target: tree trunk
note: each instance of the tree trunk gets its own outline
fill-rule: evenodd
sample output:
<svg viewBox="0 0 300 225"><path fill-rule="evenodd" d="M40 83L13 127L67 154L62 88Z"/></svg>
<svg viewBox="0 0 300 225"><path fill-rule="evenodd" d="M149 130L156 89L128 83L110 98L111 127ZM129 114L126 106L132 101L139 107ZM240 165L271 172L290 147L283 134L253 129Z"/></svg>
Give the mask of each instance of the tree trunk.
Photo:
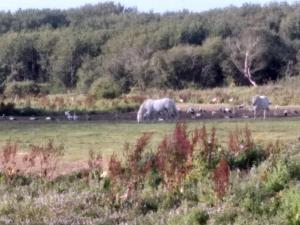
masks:
<svg viewBox="0 0 300 225"><path fill-rule="evenodd" d="M244 70L244 75L253 86L255 87L257 86L256 82L252 79L252 76L250 71L249 58L249 52L247 51L245 55Z"/></svg>

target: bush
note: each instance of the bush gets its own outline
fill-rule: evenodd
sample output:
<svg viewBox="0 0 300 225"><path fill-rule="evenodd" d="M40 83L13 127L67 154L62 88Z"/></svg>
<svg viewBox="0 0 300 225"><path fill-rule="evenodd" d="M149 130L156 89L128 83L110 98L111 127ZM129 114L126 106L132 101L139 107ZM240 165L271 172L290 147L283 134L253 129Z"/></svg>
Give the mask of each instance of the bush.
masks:
<svg viewBox="0 0 300 225"><path fill-rule="evenodd" d="M209 216L207 212L202 210L196 209L198 210L195 210L188 214L187 219L187 224L199 225L203 225L207 224L207 222L209 218Z"/></svg>
<svg viewBox="0 0 300 225"><path fill-rule="evenodd" d="M268 175L267 178L265 185L268 191L273 192L278 192L282 190L286 186L290 179L290 173L287 166L285 162L278 162L277 164Z"/></svg>
<svg viewBox="0 0 300 225"><path fill-rule="evenodd" d="M293 225L300 225L300 193L298 188L289 189L289 190L283 194L282 202L283 202L281 207L283 214L287 220L288 223L286 224Z"/></svg>
<svg viewBox="0 0 300 225"><path fill-rule="evenodd" d="M203 210L197 208L192 210L190 210L192 211L183 216L173 218L169 224L180 224L197 225L203 225L207 224L208 220L209 220L209 216L207 212Z"/></svg>
<svg viewBox="0 0 300 225"><path fill-rule="evenodd" d="M3 114L6 115L12 115L16 113L18 111L15 108L15 104L13 103L8 103L6 104L2 102L0 104L0 114L3 115Z"/></svg>
<svg viewBox="0 0 300 225"><path fill-rule="evenodd" d="M235 221L237 216L238 216L237 212L231 209L232 210L228 209L226 211L220 214L217 214L215 220L215 224L221 225L234 224Z"/></svg>
<svg viewBox="0 0 300 225"><path fill-rule="evenodd" d="M170 210L168 209L176 208L180 206L182 201L182 194L180 192L176 191L173 192L171 191L166 194L166 195L162 197L161 208L165 210Z"/></svg>
<svg viewBox="0 0 300 225"><path fill-rule="evenodd" d="M240 152L237 156L231 158L230 161L230 166L231 168L248 169L255 165L256 166L261 162L266 159L267 155L266 155L265 151L257 147L253 147L255 148L249 149L250 150Z"/></svg>
<svg viewBox="0 0 300 225"><path fill-rule="evenodd" d="M104 98L111 99L119 97L121 94L121 88L118 83L111 78L109 77L102 77L98 79L92 84L92 85L89 92L92 95L94 95L100 98Z"/></svg>
<svg viewBox="0 0 300 225"><path fill-rule="evenodd" d="M40 93L40 86L34 82L32 81L24 81L20 82L13 82L7 83L5 88L4 93L7 96L14 96L16 95L20 97L23 97L27 95L36 95Z"/></svg>
<svg viewBox="0 0 300 225"><path fill-rule="evenodd" d="M140 200L138 204L138 208L143 215L147 214L149 212L155 212L157 211L159 206L160 200L157 196L153 195L153 193L152 192L150 196L150 194L143 196L141 200Z"/></svg>

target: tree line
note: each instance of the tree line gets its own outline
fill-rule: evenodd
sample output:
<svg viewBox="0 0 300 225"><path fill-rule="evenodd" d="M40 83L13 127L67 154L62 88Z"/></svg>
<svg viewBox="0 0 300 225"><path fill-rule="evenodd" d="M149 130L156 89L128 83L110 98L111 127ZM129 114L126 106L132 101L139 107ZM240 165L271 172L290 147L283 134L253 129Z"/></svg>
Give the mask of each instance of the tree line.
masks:
<svg viewBox="0 0 300 225"><path fill-rule="evenodd" d="M277 80L285 76L294 76L300 74L300 3L272 3L263 6L254 4L245 4L241 7L230 7L197 13L186 10L175 12L167 12L162 14L151 12L146 13L111 2L102 3L64 10L37 9L19 10L15 12L0 12L0 91L12 90L17 84L43 86L50 92L62 92L68 90L75 90L81 93L87 93L100 88L116 90L116 93L123 93L135 89L144 90L150 87L178 89L187 88L205 88L230 85L257 85Z"/></svg>

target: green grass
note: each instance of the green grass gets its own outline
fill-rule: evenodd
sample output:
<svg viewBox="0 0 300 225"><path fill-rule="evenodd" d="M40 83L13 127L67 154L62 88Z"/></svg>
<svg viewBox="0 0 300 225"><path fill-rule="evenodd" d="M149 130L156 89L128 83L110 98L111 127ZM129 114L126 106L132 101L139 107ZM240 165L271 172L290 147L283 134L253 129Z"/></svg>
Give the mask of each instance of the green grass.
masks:
<svg viewBox="0 0 300 225"><path fill-rule="evenodd" d="M0 124L0 146L3 146L9 139L18 141L19 145L22 150L27 150L31 144L39 144L46 143L47 139L52 139L58 144L63 144L66 150L65 159L70 160L76 160L87 159L89 150L93 150L105 154L110 154L115 152L121 156L124 143L127 142L134 144L137 138L144 132L153 132L152 142L150 148L155 149L157 145L164 135L171 132L176 124L172 123L137 124L134 122L127 122L111 123L99 121L79 122L62 122L58 123L54 122L50 123L38 121L29 122L13 121L2 121ZM266 143L279 140L285 143L295 141L300 135L299 129L300 125L300 120L297 118L273 120L272 119L264 121L260 120L255 121L251 120L211 120L188 122L188 128L191 129L205 125L209 129L214 126L217 128L217 136L221 144L226 145L226 141L228 137L228 132L237 128L244 128L247 124L252 132L254 138L257 142Z"/></svg>

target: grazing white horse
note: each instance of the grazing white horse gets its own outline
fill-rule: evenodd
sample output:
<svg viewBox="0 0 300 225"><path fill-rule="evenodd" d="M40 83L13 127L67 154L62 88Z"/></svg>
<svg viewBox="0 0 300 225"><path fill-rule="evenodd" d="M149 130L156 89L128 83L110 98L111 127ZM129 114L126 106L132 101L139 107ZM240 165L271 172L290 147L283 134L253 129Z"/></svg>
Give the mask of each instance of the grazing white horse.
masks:
<svg viewBox="0 0 300 225"><path fill-rule="evenodd" d="M252 102L254 114L254 119L256 119L256 117L257 111L262 110L263 110L263 119L267 118L266 117L266 111L269 111L269 106L271 103L268 97L266 96L255 96L252 98Z"/></svg>
<svg viewBox="0 0 300 225"><path fill-rule="evenodd" d="M178 114L178 110L177 110L175 102L172 99L168 98L163 98L161 99L148 99L143 102L140 107L137 114L137 122L139 123L145 120L159 119L161 116L165 120L172 118L177 118Z"/></svg>

